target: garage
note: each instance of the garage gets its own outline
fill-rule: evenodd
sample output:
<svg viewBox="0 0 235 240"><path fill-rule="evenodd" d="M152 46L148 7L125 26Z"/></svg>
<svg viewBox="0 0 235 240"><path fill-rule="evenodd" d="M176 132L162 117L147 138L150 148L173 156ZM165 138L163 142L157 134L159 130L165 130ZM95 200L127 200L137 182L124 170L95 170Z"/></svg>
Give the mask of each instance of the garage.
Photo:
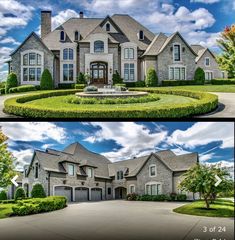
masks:
<svg viewBox="0 0 235 240"><path fill-rule="evenodd" d="M75 188L75 201L78 202L84 202L89 200L89 189L87 188L86 188L79 187Z"/></svg>
<svg viewBox="0 0 235 240"><path fill-rule="evenodd" d="M91 201L101 201L102 199L102 189L98 188L94 188L92 189L91 190Z"/></svg>
<svg viewBox="0 0 235 240"><path fill-rule="evenodd" d="M55 187L54 191L54 195L57 196L65 196L68 200L68 202L71 202L72 200L72 187L62 186L59 186Z"/></svg>

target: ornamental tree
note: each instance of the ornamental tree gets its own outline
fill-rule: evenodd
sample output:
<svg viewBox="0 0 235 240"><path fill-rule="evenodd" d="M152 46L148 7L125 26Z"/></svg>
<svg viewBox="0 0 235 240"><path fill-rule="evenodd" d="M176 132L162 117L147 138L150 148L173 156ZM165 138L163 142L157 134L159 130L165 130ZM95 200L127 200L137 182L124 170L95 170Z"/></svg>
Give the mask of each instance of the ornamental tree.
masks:
<svg viewBox="0 0 235 240"><path fill-rule="evenodd" d="M226 191L231 187L230 183L231 179L228 178L229 174L226 170L221 168L217 166L211 166L199 164L196 164L196 165L192 167L182 176L183 178L181 182L178 187L183 191L187 191L195 193L199 192L205 201L206 207L208 210L210 207L210 200L212 200L213 201L218 193ZM217 186L215 186L215 182L216 184L217 180L215 177L216 175L221 178L222 182Z"/></svg>
<svg viewBox="0 0 235 240"><path fill-rule="evenodd" d="M11 185L11 180L15 175L14 167L13 163L15 159L11 153L7 150L7 144L6 142L7 138L2 132L0 127L0 187L5 188L9 185Z"/></svg>
<svg viewBox="0 0 235 240"><path fill-rule="evenodd" d="M228 72L229 79L230 78L235 78L235 24L230 27L228 25L221 34L220 37L221 38L217 40L217 42L222 51L222 55L221 53L217 58L220 68Z"/></svg>

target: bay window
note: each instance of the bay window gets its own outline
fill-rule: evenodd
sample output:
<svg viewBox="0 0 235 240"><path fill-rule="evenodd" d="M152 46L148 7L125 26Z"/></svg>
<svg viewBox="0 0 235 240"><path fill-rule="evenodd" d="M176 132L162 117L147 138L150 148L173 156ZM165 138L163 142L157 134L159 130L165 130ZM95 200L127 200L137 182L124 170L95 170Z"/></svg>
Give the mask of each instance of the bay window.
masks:
<svg viewBox="0 0 235 240"><path fill-rule="evenodd" d="M63 60L73 60L73 49L69 48L67 48L63 50Z"/></svg>
<svg viewBox="0 0 235 240"><path fill-rule="evenodd" d="M124 51L124 59L134 59L134 49L132 48L125 48Z"/></svg>
<svg viewBox="0 0 235 240"><path fill-rule="evenodd" d="M124 80L127 81L134 81L135 79L135 65L131 63L132 64L126 63L124 65Z"/></svg>
<svg viewBox="0 0 235 240"><path fill-rule="evenodd" d="M63 64L63 81L73 81L74 79L74 73L73 64Z"/></svg>

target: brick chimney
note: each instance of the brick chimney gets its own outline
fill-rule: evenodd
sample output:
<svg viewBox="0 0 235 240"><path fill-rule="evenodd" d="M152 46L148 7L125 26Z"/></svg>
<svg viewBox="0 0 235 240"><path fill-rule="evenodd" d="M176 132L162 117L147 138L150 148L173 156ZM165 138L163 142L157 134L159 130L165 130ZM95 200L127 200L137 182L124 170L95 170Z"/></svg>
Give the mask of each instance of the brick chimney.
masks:
<svg viewBox="0 0 235 240"><path fill-rule="evenodd" d="M41 37L42 39L48 34L51 32L51 11L41 11Z"/></svg>
<svg viewBox="0 0 235 240"><path fill-rule="evenodd" d="M84 13L82 11L79 13L81 20L84 16Z"/></svg>

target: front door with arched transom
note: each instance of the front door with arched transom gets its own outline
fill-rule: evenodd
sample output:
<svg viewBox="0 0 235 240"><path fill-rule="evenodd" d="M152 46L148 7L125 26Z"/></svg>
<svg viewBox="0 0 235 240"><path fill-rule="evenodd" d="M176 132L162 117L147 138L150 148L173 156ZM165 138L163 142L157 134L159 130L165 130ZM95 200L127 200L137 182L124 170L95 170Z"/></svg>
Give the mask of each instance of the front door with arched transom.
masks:
<svg viewBox="0 0 235 240"><path fill-rule="evenodd" d="M107 84L108 81L107 80L108 77L106 76L108 75L107 68L107 63L103 62L94 62L90 64L90 68L91 74L90 73L91 80L91 84Z"/></svg>

